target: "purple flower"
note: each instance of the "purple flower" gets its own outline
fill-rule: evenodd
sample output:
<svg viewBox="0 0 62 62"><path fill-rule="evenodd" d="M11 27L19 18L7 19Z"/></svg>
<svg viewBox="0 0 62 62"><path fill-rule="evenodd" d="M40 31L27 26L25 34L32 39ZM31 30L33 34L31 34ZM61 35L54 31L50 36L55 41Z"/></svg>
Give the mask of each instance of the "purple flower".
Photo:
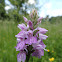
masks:
<svg viewBox="0 0 62 62"><path fill-rule="evenodd" d="M40 33L39 35L39 39L44 40L42 39L46 40L47 37L49 37Z"/></svg>
<svg viewBox="0 0 62 62"><path fill-rule="evenodd" d="M33 36L33 32L34 31L31 30L27 31L27 33L28 37L32 37Z"/></svg>
<svg viewBox="0 0 62 62"><path fill-rule="evenodd" d="M48 30L44 29L46 28L37 27L37 30L39 30L39 33L45 34Z"/></svg>
<svg viewBox="0 0 62 62"><path fill-rule="evenodd" d="M25 39L21 38L17 38L17 42L23 41Z"/></svg>
<svg viewBox="0 0 62 62"><path fill-rule="evenodd" d="M40 41L39 43L39 45L40 43L45 50L46 45L42 42L44 41Z"/></svg>
<svg viewBox="0 0 62 62"><path fill-rule="evenodd" d="M27 24L28 20L27 18L23 16L25 22L26 22Z"/></svg>
<svg viewBox="0 0 62 62"><path fill-rule="evenodd" d="M47 30L43 28L35 26L38 25L40 22L41 24L41 21L42 17L38 18L39 19L35 22L36 24L33 23L34 20L34 17L32 20L33 21L29 20L29 22L27 18L23 16L25 23L26 21L27 27L26 25L22 23L23 24L18 24L18 28L22 29L21 30L17 35L14 36L17 37L17 46L15 47L17 52L18 50L20 52L17 56L17 61L19 62L23 61L21 62L25 62L26 58L26 54L29 59L29 57L28 56L32 54L32 56L37 56L35 57L41 58L41 56L44 56L44 50L47 50L45 49L46 45L43 43L43 39L44 40L49 36L43 35L49 30ZM35 12L31 14L31 18L32 16L33 15L33 17L35 16L34 15L32 14L34 14ZM36 18L38 16L36 15ZM37 11L36 13L36 14L37 14ZM34 28L35 28L35 29L34 30Z"/></svg>
<svg viewBox="0 0 62 62"><path fill-rule="evenodd" d="M34 44L32 44L34 50L35 50L32 54L32 56L37 56L35 57L41 58L41 56L44 56L44 50L47 50L45 49L46 45L40 40L38 40L38 42Z"/></svg>
<svg viewBox="0 0 62 62"><path fill-rule="evenodd" d="M32 56L37 56L35 57L41 58L41 56L44 56L44 50L42 49L36 49L32 54Z"/></svg>
<svg viewBox="0 0 62 62"><path fill-rule="evenodd" d="M33 36L34 37L29 37L29 38L25 40L26 44L29 44L30 45L34 43L37 43L37 38Z"/></svg>
<svg viewBox="0 0 62 62"><path fill-rule="evenodd" d="M22 30L26 30L30 27L29 26L28 24L26 28L26 25L22 23L23 24L18 24L18 28L20 28Z"/></svg>
<svg viewBox="0 0 62 62"><path fill-rule="evenodd" d="M37 22L38 21L37 25L38 24L42 22L41 21L43 17L39 17L41 18L38 18Z"/></svg>
<svg viewBox="0 0 62 62"><path fill-rule="evenodd" d="M38 20L38 22L42 20L43 17L39 17L41 18L38 18L37 22Z"/></svg>
<svg viewBox="0 0 62 62"><path fill-rule="evenodd" d="M44 51L46 46L44 44L40 44L40 42L34 44L32 44L33 48L34 49L44 49Z"/></svg>
<svg viewBox="0 0 62 62"><path fill-rule="evenodd" d="M16 47L15 46L16 50L16 51L20 51L20 50L24 49L25 43L26 42L22 41L20 43L19 41Z"/></svg>
<svg viewBox="0 0 62 62"><path fill-rule="evenodd" d="M21 41L25 39L26 38L28 38L27 32L28 33L27 31L21 31L16 35L14 36L17 37L20 42L21 39Z"/></svg>
<svg viewBox="0 0 62 62"><path fill-rule="evenodd" d="M35 57L41 58L41 56L44 56L44 50L39 46L37 46L37 47L33 49L35 50L32 54L32 56L37 56Z"/></svg>
<svg viewBox="0 0 62 62"><path fill-rule="evenodd" d="M20 51L20 52L17 56L17 61L19 62L23 61L21 62L25 62L26 58L26 53L24 51Z"/></svg>
<svg viewBox="0 0 62 62"><path fill-rule="evenodd" d="M32 21L29 20L28 23L29 27L33 30L33 25Z"/></svg>

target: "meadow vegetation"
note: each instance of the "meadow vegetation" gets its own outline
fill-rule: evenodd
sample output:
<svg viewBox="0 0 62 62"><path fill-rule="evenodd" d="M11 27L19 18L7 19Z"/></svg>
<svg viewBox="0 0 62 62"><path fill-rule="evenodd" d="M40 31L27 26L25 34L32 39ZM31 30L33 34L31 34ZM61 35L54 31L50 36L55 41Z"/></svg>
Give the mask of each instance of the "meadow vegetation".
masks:
<svg viewBox="0 0 62 62"><path fill-rule="evenodd" d="M43 28L45 28L49 31L47 33L48 37L47 40L42 41L46 44L46 49L48 49L48 51L45 51L43 58L42 56L41 59L39 59L35 57L31 58L33 57L31 57L29 62L50 62L49 59L50 58L52 58L53 56L54 60L53 62L62 62L62 19L58 19L60 20L57 19L56 20L54 19L50 20L53 22L53 23L52 23L48 21L43 21L45 22L41 21L43 22L39 25ZM17 41L15 35L21 30L17 28L17 26L18 24L13 21L1 21L0 19L0 62L17 62L17 57L18 51L17 53L15 47L17 43ZM56 22L55 22L53 21L56 21ZM57 22L58 21L57 20L59 21Z"/></svg>

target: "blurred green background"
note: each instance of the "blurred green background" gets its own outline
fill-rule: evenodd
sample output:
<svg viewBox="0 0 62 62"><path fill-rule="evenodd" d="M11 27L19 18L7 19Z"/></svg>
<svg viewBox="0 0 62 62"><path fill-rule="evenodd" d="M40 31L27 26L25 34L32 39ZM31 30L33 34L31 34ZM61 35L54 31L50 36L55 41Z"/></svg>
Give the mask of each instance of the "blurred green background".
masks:
<svg viewBox="0 0 62 62"><path fill-rule="evenodd" d="M27 4L28 0L8 0L10 1L12 6L14 7L8 10L9 11L5 10L6 5L7 6L9 5L5 3L5 0L0 0L0 62L17 62L17 56L18 52L16 52L16 49L14 47L16 46L17 42L15 35L21 30L19 29L18 29L17 25L20 23L24 23L23 16L27 16L25 17L29 18L29 14L28 11L34 9L32 8L36 8L38 11L39 13L39 7L33 4L28 4L28 2ZM43 18L42 22L39 26L43 27L41 28L45 28L49 31L45 34L47 35L48 35L48 36L47 40L42 41L46 44L47 47L45 48L49 50L47 51L45 51L44 56L39 59L35 57L31 57L29 61L30 62L50 62L49 59L53 57L54 58L53 62L62 62L62 16L53 17L55 16L51 17L48 17L50 16L48 14L47 16ZM35 0L36 4L38 4L38 0Z"/></svg>

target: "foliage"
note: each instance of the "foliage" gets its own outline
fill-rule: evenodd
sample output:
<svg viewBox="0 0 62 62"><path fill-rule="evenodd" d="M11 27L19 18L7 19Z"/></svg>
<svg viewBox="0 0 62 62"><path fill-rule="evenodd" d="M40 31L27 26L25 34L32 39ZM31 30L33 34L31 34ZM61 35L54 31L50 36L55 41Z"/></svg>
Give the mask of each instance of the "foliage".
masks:
<svg viewBox="0 0 62 62"><path fill-rule="evenodd" d="M4 0L0 0L0 19L5 18L6 10L5 12L4 6L5 8L5 4Z"/></svg>
<svg viewBox="0 0 62 62"><path fill-rule="evenodd" d="M14 9L9 10L8 14L10 18L10 19L14 19L15 22L20 22L22 18L22 15L27 15L26 11L27 7L25 5L25 10L23 9L23 5L29 0L9 0L14 7Z"/></svg>
<svg viewBox="0 0 62 62"><path fill-rule="evenodd" d="M14 9L10 9L8 12L8 14L11 22L11 18L15 23L23 22L23 17L24 16L28 16L28 14L24 15L22 14L18 14L18 12ZM22 15L23 15L23 16L22 16Z"/></svg>
<svg viewBox="0 0 62 62"><path fill-rule="evenodd" d="M51 24L56 23L60 23L62 20L62 16L58 16L56 17L52 17L49 19L50 23L53 23Z"/></svg>
<svg viewBox="0 0 62 62"><path fill-rule="evenodd" d="M8 13L11 18L11 15L16 21L17 22L21 21L19 20L23 18L21 17L20 19L20 16L25 15L23 16L28 16L28 11L32 11L32 9L36 8L37 9L36 5L34 4L32 4L28 3L28 0L9 0L10 2L14 7L14 9L10 9ZM36 4L36 0L34 0L35 2ZM9 13L10 13L11 14L9 14ZM14 16L15 15L17 16Z"/></svg>

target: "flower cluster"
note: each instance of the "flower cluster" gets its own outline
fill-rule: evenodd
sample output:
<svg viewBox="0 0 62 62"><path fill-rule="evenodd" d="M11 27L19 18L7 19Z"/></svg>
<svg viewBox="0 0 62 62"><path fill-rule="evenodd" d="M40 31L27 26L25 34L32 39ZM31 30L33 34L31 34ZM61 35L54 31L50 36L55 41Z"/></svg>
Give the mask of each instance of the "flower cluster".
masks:
<svg viewBox="0 0 62 62"><path fill-rule="evenodd" d="M29 20L25 17L23 16L25 23L26 21L26 26L24 23L20 24L18 24L18 28L19 28L22 30L16 35L17 39L17 43L18 41L16 48L15 46L16 50L16 51L20 51L20 52L17 56L17 61L19 62L23 61L21 62L25 62L26 58L27 55L29 58L29 55L35 56L39 58L42 58L40 57L44 55L44 50L47 50L45 48L46 46L43 42L44 39L45 41L48 36L45 35L45 34L48 30L45 29L38 26L39 22L40 24L41 22L42 17L39 18L35 21L34 22L33 15L34 14L36 14L36 12L35 12L30 15L31 19L32 20ZM35 15L35 16L36 16L37 15ZM35 19L36 19L36 18L35 17Z"/></svg>

